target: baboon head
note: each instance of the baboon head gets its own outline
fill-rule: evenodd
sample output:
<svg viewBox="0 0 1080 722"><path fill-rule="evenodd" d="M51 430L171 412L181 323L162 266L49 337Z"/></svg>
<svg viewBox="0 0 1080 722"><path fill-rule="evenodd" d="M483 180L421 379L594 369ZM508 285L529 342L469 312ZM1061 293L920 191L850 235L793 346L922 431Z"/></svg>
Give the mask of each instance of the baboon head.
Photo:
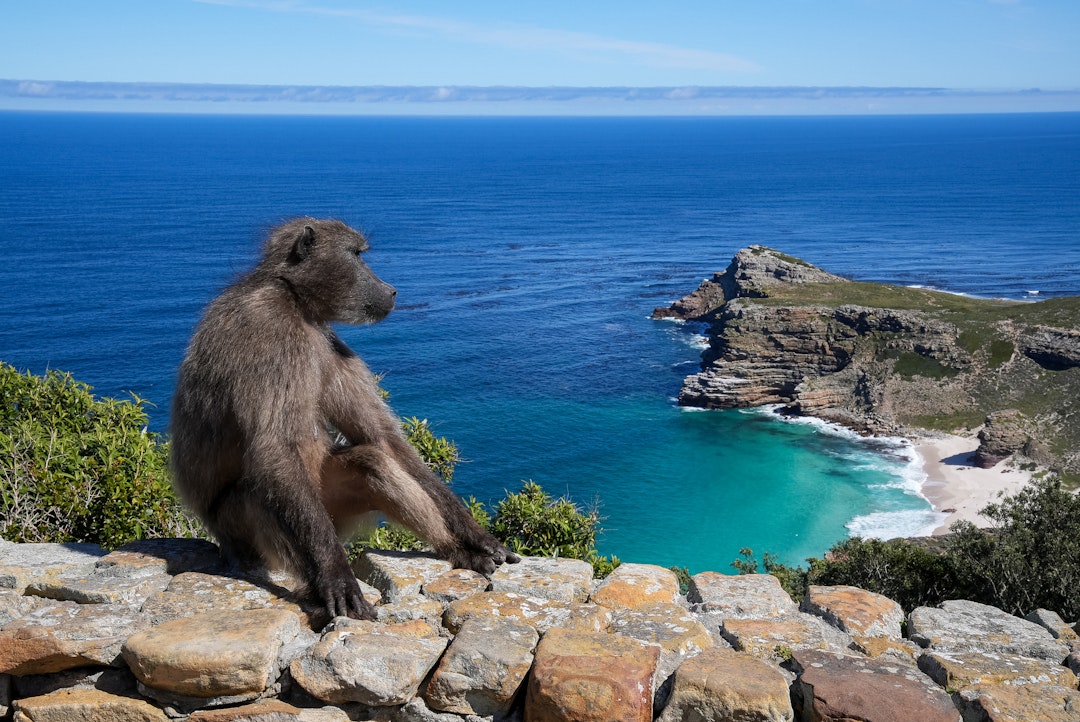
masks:
<svg viewBox="0 0 1080 722"><path fill-rule="evenodd" d="M264 260L260 265L287 284L296 296L305 312L316 322L339 322L356 325L376 322L386 317L393 308L396 290L375 275L360 256L369 249L367 241L363 235L339 221L300 218L279 227L266 243Z"/></svg>

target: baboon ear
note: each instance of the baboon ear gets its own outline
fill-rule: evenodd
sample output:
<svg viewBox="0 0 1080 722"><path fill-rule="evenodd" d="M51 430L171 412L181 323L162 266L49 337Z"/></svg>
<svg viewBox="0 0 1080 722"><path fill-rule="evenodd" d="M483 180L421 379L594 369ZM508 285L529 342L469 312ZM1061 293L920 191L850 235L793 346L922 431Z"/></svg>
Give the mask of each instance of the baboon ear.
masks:
<svg viewBox="0 0 1080 722"><path fill-rule="evenodd" d="M297 261L303 261L309 256L315 244L315 235L312 227L306 225L298 237L294 245L293 254Z"/></svg>

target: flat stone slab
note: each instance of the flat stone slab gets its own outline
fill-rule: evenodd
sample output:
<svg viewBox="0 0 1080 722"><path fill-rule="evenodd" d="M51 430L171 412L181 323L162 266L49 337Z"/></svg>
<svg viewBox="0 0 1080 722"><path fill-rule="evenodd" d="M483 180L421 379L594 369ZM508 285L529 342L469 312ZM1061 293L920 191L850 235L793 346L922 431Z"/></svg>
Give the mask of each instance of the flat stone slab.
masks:
<svg viewBox="0 0 1080 722"><path fill-rule="evenodd" d="M531 627L511 620L497 619L484 620L472 619L463 624L438 665L427 687L425 698L429 706L433 709L465 715L481 715L504 716L508 714L515 698L532 665L534 650L539 639L538 633Z"/></svg>
<svg viewBox="0 0 1080 722"><path fill-rule="evenodd" d="M656 565L638 564L623 562L599 584L591 599L592 602L613 609L638 608L659 604L675 604L680 597L679 584L674 573L668 569Z"/></svg>
<svg viewBox="0 0 1080 722"><path fill-rule="evenodd" d="M353 564L353 569L359 579L380 591L384 603L395 603L405 596L413 596L421 594L422 587L452 569L452 564L427 553L374 550L368 549Z"/></svg>
<svg viewBox="0 0 1080 722"><path fill-rule="evenodd" d="M753 619L770 618L798 612L797 605L783 589L777 578L767 574L727 575L711 572L703 572L692 576L686 600L695 606L696 611L718 615L724 618Z"/></svg>
<svg viewBox="0 0 1080 722"><path fill-rule="evenodd" d="M1047 630L1037 624L1018 618L991 606L964 600L945 601L938 607L921 607L913 610L909 616L908 632L910 639L924 648L943 653L976 651L1016 655L1042 659L1058 664L1062 663L1069 654L1068 644L1054 638Z"/></svg>
<svg viewBox="0 0 1080 722"><path fill-rule="evenodd" d="M472 570L453 569L442 574L435 579L423 585L422 592L424 596L439 602L446 604L489 590L491 585L490 581L482 575Z"/></svg>
<svg viewBox="0 0 1080 722"><path fill-rule="evenodd" d="M830 625L818 617L805 614L796 613L791 615L768 619L749 619L737 618L725 620L721 630L723 636L735 650L745 652L761 659L779 663L787 659L793 651L810 649L842 652L850 650L852 641L850 636Z"/></svg>
<svg viewBox="0 0 1080 722"><path fill-rule="evenodd" d="M1036 609L1024 618L1048 630L1054 638L1070 643L1076 641L1080 641L1080 635L1070 626L1055 612L1044 609Z"/></svg>
<svg viewBox="0 0 1080 722"><path fill-rule="evenodd" d="M511 592L539 598L556 600L568 603L585 602L589 597L593 587L593 567L587 562L575 559L536 557L524 557L519 563L502 565L491 576L491 590L497 592Z"/></svg>
<svg viewBox="0 0 1080 722"><path fill-rule="evenodd" d="M914 667L879 658L866 658L853 655L807 650L794 651L792 662L799 675L791 690L802 710L802 719L836 722L860 721L868 722L960 722L960 716L949 694L935 685Z"/></svg>
<svg viewBox="0 0 1080 722"><path fill-rule="evenodd" d="M131 576L122 576L116 573L116 567L107 567L108 573L100 573L100 568L96 567L87 574L69 570L60 573L44 581L31 582L26 589L27 594L52 599L76 602L82 604L125 604L139 607L152 595L162 592L170 584L172 577L165 573Z"/></svg>
<svg viewBox="0 0 1080 722"><path fill-rule="evenodd" d="M684 659L714 646L714 638L694 614L677 604L654 604L643 608L625 608L613 610L611 624L608 631L659 647L661 652L658 664L657 684L664 682Z"/></svg>
<svg viewBox="0 0 1080 722"><path fill-rule="evenodd" d="M532 627L542 635L555 627L585 631L602 631L611 624L611 610L594 605L578 604L527 596L512 592L498 592L492 591L471 596L448 605L443 616L443 625L455 634L465 621L472 618L510 618Z"/></svg>
<svg viewBox="0 0 1080 722"><path fill-rule="evenodd" d="M601 633L551 629L539 643L528 684L525 718L531 722L606 722L613 719L622 722L651 722L653 718L652 689L660 649L626 637Z"/></svg>
<svg viewBox="0 0 1080 722"><path fill-rule="evenodd" d="M267 699L234 707L195 711L187 718L186 722L305 722L306 715L304 710L276 699ZM340 722L347 722L348 718L345 712L338 710Z"/></svg>
<svg viewBox="0 0 1080 722"><path fill-rule="evenodd" d="M88 573L93 569L95 563L107 553L99 545L80 543L32 543L18 544L0 540L0 588L11 589L20 594L24 593L28 585L34 581L46 581L65 572Z"/></svg>
<svg viewBox="0 0 1080 722"><path fill-rule="evenodd" d="M167 622L129 637L123 646L123 657L134 674L150 694L163 701L171 701L174 695L204 699L226 698L233 703L258 696L274 684L282 671L278 653L301 632L300 620L294 613L280 609L255 609L239 611L203 613ZM161 696L154 692L170 693Z"/></svg>
<svg viewBox="0 0 1080 722"><path fill-rule="evenodd" d="M391 624L415 620L426 621L435 628L440 627L445 605L442 602L419 595L408 595L399 598L396 602L381 605L376 607L377 619L382 623Z"/></svg>
<svg viewBox="0 0 1080 722"><path fill-rule="evenodd" d="M975 720L982 722L1080 722L1080 692L1073 688L1047 685L991 686L976 685L958 693L966 720Z"/></svg>
<svg viewBox="0 0 1080 722"><path fill-rule="evenodd" d="M131 607L119 605L81 605L70 602L49 602L6 624L0 632L0 672L21 675L52 673L82 666L117 666L121 664L120 653L123 643L129 636L150 627L150 619Z"/></svg>
<svg viewBox="0 0 1080 722"><path fill-rule="evenodd" d="M137 540L121 546L98 560L95 566L97 574L114 574L127 577L167 574L173 576L186 572L221 573L226 570L226 565L219 553L218 546L208 540L171 538Z"/></svg>
<svg viewBox="0 0 1080 722"><path fill-rule="evenodd" d="M927 652L919 658L919 668L928 676L945 689L959 690L978 684L986 685L1031 684L1039 683L1060 685L1077 688L1078 678L1068 667L1043 660L1009 654L974 652L959 652L949 653Z"/></svg>
<svg viewBox="0 0 1080 722"><path fill-rule="evenodd" d="M393 625L379 626L374 623L338 618L322 638L305 653L293 661L290 668L293 679L310 694L321 700L335 704L357 702L372 706L403 705L416 695L420 685L446 649L448 639L435 637L432 629L429 636L417 636L426 625L410 624L407 629L398 629Z"/></svg>
<svg viewBox="0 0 1080 722"><path fill-rule="evenodd" d="M736 720L743 722L790 722L794 718L786 679L777 669L755 658L723 648L712 648L686 660L675 671L671 693L666 706L658 718L658 722L686 722Z"/></svg>
<svg viewBox="0 0 1080 722"><path fill-rule="evenodd" d="M19 618L44 605L51 603L43 598L25 596L20 592L8 589L0 589L0 629L12 621Z"/></svg>
<svg viewBox="0 0 1080 722"><path fill-rule="evenodd" d="M206 612L220 612L275 608L289 611L299 616L307 623L308 615L298 603L287 598L289 592L285 589L274 590L243 579L195 572L187 572L174 576L166 589L149 597L143 604L142 610L155 625L171 620Z"/></svg>
<svg viewBox="0 0 1080 722"><path fill-rule="evenodd" d="M905 619L903 610L898 603L882 595L849 586L825 586L811 585L801 607L801 611L819 616L842 631L862 638L879 637L898 639L902 638L902 625Z"/></svg>
<svg viewBox="0 0 1080 722"><path fill-rule="evenodd" d="M143 700L117 695L94 689L64 689L42 696L20 699L15 702L18 722L94 722L98 720L112 722L169 722L169 717L160 709Z"/></svg>
<svg viewBox="0 0 1080 722"><path fill-rule="evenodd" d="M1080 641L1069 642L1071 651L1065 662L1068 667L1076 674L1080 677Z"/></svg>

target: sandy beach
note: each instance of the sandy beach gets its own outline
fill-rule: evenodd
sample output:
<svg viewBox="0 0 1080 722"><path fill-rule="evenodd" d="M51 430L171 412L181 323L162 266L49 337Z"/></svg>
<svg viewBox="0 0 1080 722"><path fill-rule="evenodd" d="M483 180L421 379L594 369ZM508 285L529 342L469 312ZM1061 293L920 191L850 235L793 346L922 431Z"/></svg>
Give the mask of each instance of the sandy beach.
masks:
<svg viewBox="0 0 1080 722"><path fill-rule="evenodd" d="M927 478L922 489L923 494L931 503L935 511L947 514L942 523L932 534L937 535L947 533L950 525L959 520L969 521L980 527L988 526L989 521L977 513L988 504L997 500L1000 494L1013 495L1022 489L1031 479L1031 473L1010 467L1004 461L990 469L982 469L972 465L971 459L979 444L977 438L943 434L938 436L921 438L914 441L915 450L922 457Z"/></svg>

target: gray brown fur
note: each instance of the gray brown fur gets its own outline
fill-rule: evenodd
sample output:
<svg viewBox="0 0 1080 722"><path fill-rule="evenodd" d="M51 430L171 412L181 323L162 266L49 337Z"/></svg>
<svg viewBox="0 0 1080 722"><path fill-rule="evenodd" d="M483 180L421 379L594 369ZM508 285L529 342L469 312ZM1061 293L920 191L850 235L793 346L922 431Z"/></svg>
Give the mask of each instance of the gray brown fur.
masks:
<svg viewBox="0 0 1080 722"><path fill-rule="evenodd" d="M172 471L178 491L218 540L224 555L245 567L287 568L300 575L331 616L373 617L373 608L363 599L340 540L352 532L357 518L376 509L412 529L453 565L489 574L501 563L519 559L477 525L462 503L426 465L403 436L400 422L383 400L369 368L331 330L329 323L365 324L379 321L392 310L396 291L378 278L360 258L368 244L361 234L338 221L301 218L276 227L264 245L262 261L210 304L195 332L181 367L171 415ZM333 444L327 428L339 430L349 444Z"/></svg>

